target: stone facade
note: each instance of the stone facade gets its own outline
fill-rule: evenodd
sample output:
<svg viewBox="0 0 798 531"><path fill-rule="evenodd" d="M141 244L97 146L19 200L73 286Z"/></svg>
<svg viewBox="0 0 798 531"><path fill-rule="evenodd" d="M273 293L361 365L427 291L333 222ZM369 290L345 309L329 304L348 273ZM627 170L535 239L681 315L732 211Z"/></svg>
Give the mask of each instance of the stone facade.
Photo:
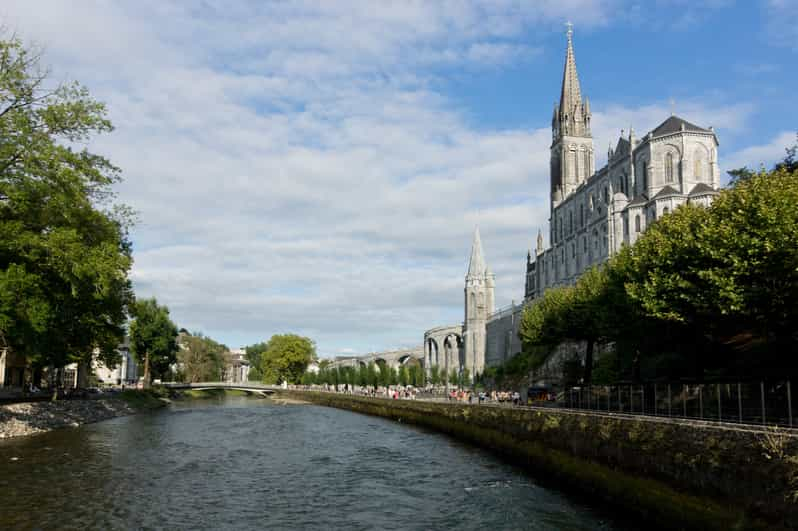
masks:
<svg viewBox="0 0 798 531"><path fill-rule="evenodd" d="M560 104L555 108L552 120L551 171L551 208L549 237L550 247L544 251L539 237L535 258L528 254L525 296L527 301L537 298L549 287L572 284L587 268L605 261L625 244L633 244L649 224L686 202L708 205L717 194L720 184L717 156L718 140L712 128L705 129L673 115L638 140L631 128L627 135L621 134L614 148L610 146L606 165L594 173L594 152L590 123L591 115L589 101L582 98L573 49L572 34L569 30Z"/></svg>
<svg viewBox="0 0 798 531"><path fill-rule="evenodd" d="M549 248L544 247L542 231L538 232L536 250L527 254L524 303L493 312L494 278L485 264L478 230L475 234L465 289L465 319L463 325L433 328L425 333L425 366L468 367L472 375L482 372L486 366L499 365L522 350L518 333L523 304L531 304L551 287L573 284L585 270L594 265L603 263L625 245L634 243L647 226L686 202L708 205L718 193L720 180L717 158L718 139L712 127L704 128L672 115L641 138L635 136L634 130L621 134L614 147L610 146L606 165L596 171L589 99L583 98L576 66L572 32L569 28L560 100L553 110L550 155L550 189ZM458 366L452 356L452 341L463 342Z"/></svg>

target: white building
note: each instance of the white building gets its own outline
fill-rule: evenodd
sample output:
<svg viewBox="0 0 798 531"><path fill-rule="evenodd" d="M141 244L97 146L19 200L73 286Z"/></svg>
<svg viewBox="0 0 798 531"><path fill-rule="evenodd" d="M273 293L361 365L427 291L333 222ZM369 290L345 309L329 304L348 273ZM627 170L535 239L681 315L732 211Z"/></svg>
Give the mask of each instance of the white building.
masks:
<svg viewBox="0 0 798 531"><path fill-rule="evenodd" d="M92 367L95 375L100 382L111 385L132 385L137 383L139 374L138 366L130 350L129 338L126 337L124 341L117 349L121 358L120 363L111 368L107 367L101 362L95 359L92 364Z"/></svg>

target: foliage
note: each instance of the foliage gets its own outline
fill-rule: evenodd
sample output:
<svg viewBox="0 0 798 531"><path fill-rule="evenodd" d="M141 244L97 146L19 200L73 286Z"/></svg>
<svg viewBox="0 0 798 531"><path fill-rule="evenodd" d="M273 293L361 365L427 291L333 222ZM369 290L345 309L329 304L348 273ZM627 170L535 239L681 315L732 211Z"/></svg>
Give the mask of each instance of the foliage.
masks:
<svg viewBox="0 0 798 531"><path fill-rule="evenodd" d="M262 361L262 356L267 347L267 342L261 342L246 347L244 348L245 352L245 356L250 365L249 380L260 380L263 378L263 374L261 365Z"/></svg>
<svg viewBox="0 0 798 531"><path fill-rule="evenodd" d="M214 381L221 381L224 377L224 371L229 362L229 352L227 347L200 333L194 334L182 334L180 341L180 349L177 355L177 360L181 366L181 370L185 381L192 383Z"/></svg>
<svg viewBox="0 0 798 531"><path fill-rule="evenodd" d="M612 343L616 347L613 356L600 364L600 381L607 384L613 379L691 378L768 376L796 370L794 359L798 333L798 170L787 171L794 163L794 147L786 160L771 171L752 172L721 192L709 208L686 203L652 224L633 246L626 246L604 266L586 271L574 286L551 289L524 310L520 330L523 352L498 369L496 376L524 374L541 362L556 345L564 341L585 341L588 346L588 358L579 381L592 381L592 348L597 342Z"/></svg>
<svg viewBox="0 0 798 531"><path fill-rule="evenodd" d="M257 361L263 383L276 384L285 381L289 383L299 383L309 364L316 359L315 343L309 338L293 334L278 334L272 336L266 344ZM250 351L248 346L247 350L248 356Z"/></svg>
<svg viewBox="0 0 798 531"><path fill-rule="evenodd" d="M436 365L432 365L430 368L429 381L433 386L443 383L442 381L440 368Z"/></svg>
<svg viewBox="0 0 798 531"><path fill-rule="evenodd" d="M131 312L134 318L130 325L129 331L131 351L139 362L144 364L144 386L149 386L153 375L162 377L168 374L172 365L177 361L176 354L179 348L176 340L178 333L176 325L171 321L167 306L159 306L155 298L136 301Z"/></svg>
<svg viewBox="0 0 798 531"><path fill-rule="evenodd" d="M86 89L77 83L50 85L37 53L26 48L18 38L0 36L0 346L20 352L35 366L53 365L59 368L72 361L88 362L96 348L102 362L111 367L118 362L117 346L123 341L127 310L134 298L128 276L131 265L131 247L127 232L131 222L130 211L123 207L110 205L111 185L119 181L119 170L106 159L85 149L76 150L75 146L87 144L94 136L113 130L103 104L93 100Z"/></svg>

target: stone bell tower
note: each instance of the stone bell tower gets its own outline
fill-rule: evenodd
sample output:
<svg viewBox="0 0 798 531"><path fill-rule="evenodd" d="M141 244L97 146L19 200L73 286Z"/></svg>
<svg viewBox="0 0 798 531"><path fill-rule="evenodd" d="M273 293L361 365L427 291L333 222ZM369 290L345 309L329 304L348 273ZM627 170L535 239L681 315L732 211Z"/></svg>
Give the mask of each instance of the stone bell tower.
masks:
<svg viewBox="0 0 798 531"><path fill-rule="evenodd" d="M465 365L469 370L472 378L478 373L483 373L485 364L486 326L488 317L494 312L494 301L495 277L486 264L483 255L478 227L474 233L471 255L467 274L465 278L465 317L463 330Z"/></svg>
<svg viewBox="0 0 798 531"><path fill-rule="evenodd" d="M572 38L573 34L572 26L569 22L567 34L567 47L560 100L559 105L555 104L552 119L551 172L551 198L552 208L557 206L595 171L595 164L592 135L590 126L591 116L589 99L582 99L581 89L576 67Z"/></svg>

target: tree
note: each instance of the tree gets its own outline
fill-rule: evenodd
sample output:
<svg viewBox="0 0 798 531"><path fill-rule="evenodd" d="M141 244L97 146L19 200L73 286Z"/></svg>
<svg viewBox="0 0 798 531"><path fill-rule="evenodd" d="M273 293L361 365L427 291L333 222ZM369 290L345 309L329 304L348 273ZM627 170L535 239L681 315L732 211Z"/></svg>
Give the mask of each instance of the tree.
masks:
<svg viewBox="0 0 798 531"><path fill-rule="evenodd" d="M369 362L366 369L366 382L368 386L376 387L379 383L380 379L380 373L375 363L373 362Z"/></svg>
<svg viewBox="0 0 798 531"><path fill-rule="evenodd" d="M228 349L225 345L218 343L211 338L198 334L184 334L180 342L180 349L177 355L177 361L180 363L185 380L192 383L223 380L225 368L229 362Z"/></svg>
<svg viewBox="0 0 798 531"><path fill-rule="evenodd" d="M429 381L433 386L437 386L441 381L441 371L437 365L432 365L430 368L430 372Z"/></svg>
<svg viewBox="0 0 798 531"><path fill-rule="evenodd" d="M278 334L271 337L260 357L260 368L263 382L273 384L284 382L294 383L298 382L310 363L316 359L315 345L311 339L293 334Z"/></svg>
<svg viewBox="0 0 798 531"><path fill-rule="evenodd" d="M263 376L261 364L262 362L262 356L267 347L267 342L261 342L245 347L245 355L250 365L250 370L248 376L250 380L261 380Z"/></svg>
<svg viewBox="0 0 798 531"><path fill-rule="evenodd" d="M38 54L26 48L18 38L0 36L0 346L23 354L34 367L49 365L60 367L74 361L86 369L94 353L109 367L118 362L117 346L123 341L127 312L134 299L128 275L132 262L128 231L132 217L128 208L111 205L111 185L119 181L119 170L103 157L75 146L88 143L94 136L113 130L103 105L93 100L86 89L75 83L50 86Z"/></svg>
<svg viewBox="0 0 798 531"><path fill-rule="evenodd" d="M451 371L449 378L449 382L458 387L462 385L462 384L459 373L458 373L457 369L453 368Z"/></svg>
<svg viewBox="0 0 798 531"><path fill-rule="evenodd" d="M403 386L407 386L410 382L410 375L408 369L406 365L402 365L399 370L398 375L398 383Z"/></svg>
<svg viewBox="0 0 798 531"><path fill-rule="evenodd" d="M159 305L154 297L138 301L133 306L133 320L130 325L129 331L131 352L135 355L138 361L144 365L144 386L149 388L152 378L152 373L160 377L168 373L171 367L176 361L176 354L179 348L176 340L178 333L176 325L170 320L168 307Z"/></svg>

